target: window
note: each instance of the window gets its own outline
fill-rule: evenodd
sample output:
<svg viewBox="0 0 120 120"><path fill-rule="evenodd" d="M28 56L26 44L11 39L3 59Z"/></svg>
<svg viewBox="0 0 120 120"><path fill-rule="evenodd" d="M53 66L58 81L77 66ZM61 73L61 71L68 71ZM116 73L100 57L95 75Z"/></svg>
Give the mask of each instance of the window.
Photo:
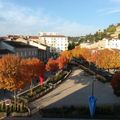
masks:
<svg viewBox="0 0 120 120"><path fill-rule="evenodd" d="M24 51L24 55L26 58L27 54L26 51Z"/></svg>
<svg viewBox="0 0 120 120"><path fill-rule="evenodd" d="M29 57L31 55L31 51L29 51Z"/></svg>
<svg viewBox="0 0 120 120"><path fill-rule="evenodd" d="M23 56L23 52L20 52L20 56Z"/></svg>

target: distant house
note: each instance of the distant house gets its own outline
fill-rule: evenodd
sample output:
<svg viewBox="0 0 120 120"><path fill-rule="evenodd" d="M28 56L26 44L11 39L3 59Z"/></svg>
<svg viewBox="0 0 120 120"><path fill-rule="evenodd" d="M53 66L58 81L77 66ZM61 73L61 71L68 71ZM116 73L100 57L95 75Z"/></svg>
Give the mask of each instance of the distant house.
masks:
<svg viewBox="0 0 120 120"><path fill-rule="evenodd" d="M19 35L9 35L7 36L10 40L14 40L13 41L17 39L23 37Z"/></svg>
<svg viewBox="0 0 120 120"><path fill-rule="evenodd" d="M83 48L87 48L94 49L92 48L103 49L107 48L110 49L116 49L120 50L120 39L110 38L104 38L104 39L92 44L86 43L79 44L81 45L79 46Z"/></svg>
<svg viewBox="0 0 120 120"><path fill-rule="evenodd" d="M2 41L1 44L2 48L6 49L14 53L15 54L25 58L30 58L34 57L38 58L38 48L30 45L24 44L26 43L11 41Z"/></svg>
<svg viewBox="0 0 120 120"><path fill-rule="evenodd" d="M31 41L39 42L39 37L37 36L27 36L27 38Z"/></svg>

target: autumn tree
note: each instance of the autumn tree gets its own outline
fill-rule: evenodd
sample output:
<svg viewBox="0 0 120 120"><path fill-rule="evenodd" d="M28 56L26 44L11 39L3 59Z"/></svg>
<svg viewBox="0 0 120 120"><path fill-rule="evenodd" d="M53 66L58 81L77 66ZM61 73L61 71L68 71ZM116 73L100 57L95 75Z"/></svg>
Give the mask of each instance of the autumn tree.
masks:
<svg viewBox="0 0 120 120"><path fill-rule="evenodd" d="M59 69L58 63L57 60L51 59L49 59L46 65L46 70L52 72L53 73Z"/></svg>
<svg viewBox="0 0 120 120"><path fill-rule="evenodd" d="M61 55L58 59L57 57L57 61L59 68L59 69L63 69L68 62L68 59L66 57L62 56Z"/></svg>
<svg viewBox="0 0 120 120"><path fill-rule="evenodd" d="M113 76L111 83L112 86L114 90L114 93L118 95L119 97L120 95L120 71L118 72L116 72Z"/></svg>
<svg viewBox="0 0 120 120"><path fill-rule="evenodd" d="M22 70L21 67L22 69L21 64L21 58L17 56L11 55L7 55L3 57L2 57L0 61L0 88L5 89L12 91L14 91L23 87L25 83L24 80L26 80L26 78L24 78L24 76L21 71Z"/></svg>
<svg viewBox="0 0 120 120"><path fill-rule="evenodd" d="M28 59L24 59L22 60L22 64L24 67L23 66L24 70L23 69L24 73L26 70L27 74L26 73L27 77L28 78L29 78L31 84L30 88L31 86L31 96L33 94L32 87L33 87L33 83L36 77L40 76L40 74L44 74L45 70L45 66L43 62L36 58L30 58Z"/></svg>
<svg viewBox="0 0 120 120"><path fill-rule="evenodd" d="M44 69L44 64L42 62L37 59L23 59L17 56L13 55L5 55L7 56L3 56L0 60L0 89L6 89L12 91L16 91L22 88L24 88L25 85L31 82L31 79L43 72L44 72L45 68Z"/></svg>
<svg viewBox="0 0 120 120"><path fill-rule="evenodd" d="M74 57L79 58L81 55L81 48L78 46L77 46L70 52L72 53L72 57Z"/></svg>
<svg viewBox="0 0 120 120"><path fill-rule="evenodd" d="M106 49L99 51L99 53L96 61L96 65L101 68L108 69L108 71L111 67L112 59L111 60L112 56L112 51L107 49Z"/></svg>
<svg viewBox="0 0 120 120"><path fill-rule="evenodd" d="M60 57L61 56L65 57L69 62L73 56L72 57L72 52L70 51L64 51L60 53Z"/></svg>
<svg viewBox="0 0 120 120"><path fill-rule="evenodd" d="M81 50L81 54L86 61L90 62L91 60L91 50L87 48L82 48Z"/></svg>
<svg viewBox="0 0 120 120"><path fill-rule="evenodd" d="M23 59L22 61L22 65L26 67L28 77L31 79L35 78L35 77L40 75L41 74L45 72L45 66L43 62L36 58L30 58L28 59Z"/></svg>
<svg viewBox="0 0 120 120"><path fill-rule="evenodd" d="M100 68L109 69L107 70L112 69L119 68L120 66L120 55L118 51L111 50L105 49L104 50L100 50L96 60L96 63Z"/></svg>

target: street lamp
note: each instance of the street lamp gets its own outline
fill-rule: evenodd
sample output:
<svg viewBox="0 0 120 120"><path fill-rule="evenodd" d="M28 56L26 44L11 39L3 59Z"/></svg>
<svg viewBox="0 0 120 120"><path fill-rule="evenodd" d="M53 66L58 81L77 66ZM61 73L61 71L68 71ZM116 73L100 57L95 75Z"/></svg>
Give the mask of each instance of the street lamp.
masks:
<svg viewBox="0 0 120 120"><path fill-rule="evenodd" d="M92 82L92 96L94 96L94 84L96 80L95 74Z"/></svg>
<svg viewBox="0 0 120 120"><path fill-rule="evenodd" d="M91 117L93 118L95 114L96 102L97 99L94 97L94 83L96 80L95 79L95 75L94 78L92 82L92 94L89 98L89 108Z"/></svg>

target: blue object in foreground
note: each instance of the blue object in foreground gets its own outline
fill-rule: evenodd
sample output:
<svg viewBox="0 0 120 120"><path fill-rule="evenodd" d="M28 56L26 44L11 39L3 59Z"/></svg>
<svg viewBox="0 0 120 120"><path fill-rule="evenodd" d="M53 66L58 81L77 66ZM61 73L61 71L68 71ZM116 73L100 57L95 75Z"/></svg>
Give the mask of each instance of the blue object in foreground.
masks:
<svg viewBox="0 0 120 120"><path fill-rule="evenodd" d="M89 108L91 117L94 117L95 113L96 105L96 100L97 100L94 96L90 96L89 99Z"/></svg>

